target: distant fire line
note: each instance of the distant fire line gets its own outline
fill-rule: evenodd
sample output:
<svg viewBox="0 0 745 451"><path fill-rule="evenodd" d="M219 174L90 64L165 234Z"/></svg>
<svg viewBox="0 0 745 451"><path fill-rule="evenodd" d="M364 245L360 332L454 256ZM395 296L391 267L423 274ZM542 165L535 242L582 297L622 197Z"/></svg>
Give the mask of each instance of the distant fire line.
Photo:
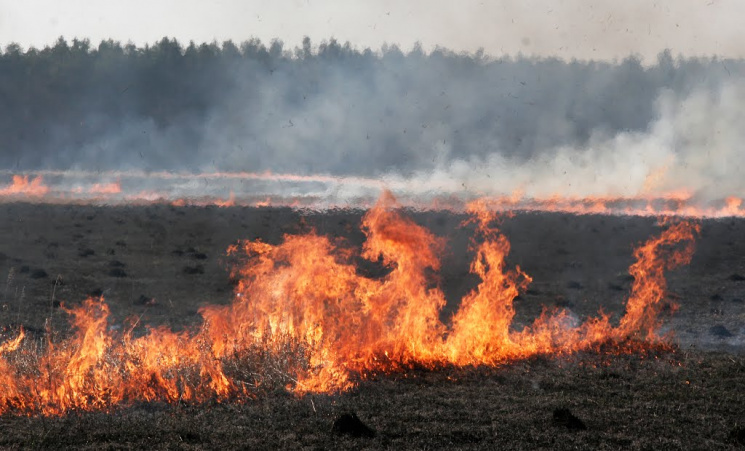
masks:
<svg viewBox="0 0 745 451"><path fill-rule="evenodd" d="M105 171L61 170L36 170L24 172L29 175L44 176L91 178L110 178L114 179L141 178L169 180L234 179L298 182L343 183L351 183L363 186L385 188L386 182L378 179L352 176L314 175L308 175L281 173L274 173L270 171L258 172L217 172L191 173L160 171ZM0 174L9 175L16 175L18 171L0 170Z"/></svg>
<svg viewBox="0 0 745 451"><path fill-rule="evenodd" d="M61 171L47 170L34 172L35 176L13 174L11 183L0 189L0 202L21 201L59 203L125 204L171 204L175 206L276 206L313 209L344 208L369 208L380 192L397 185L402 206L421 210L445 210L463 212L469 202L482 198L486 207L496 211L521 211L644 216L675 216L696 218L745 217L745 208L742 198L736 196L705 202L696 200L696 196L686 190L655 195L621 196L563 196L558 194L545 197L529 197L520 192L499 196L485 196L467 192L452 193L442 192L421 193L408 191L403 181L362 178L341 178L325 175L308 175L236 172L231 173L183 174L165 172L145 173L122 171L99 173L84 171ZM245 186L232 184L204 186L184 184L163 184L148 188L139 178L150 182L160 180L168 182L205 180L277 182L278 186ZM324 187L296 186L290 189L282 183L328 184ZM43 177L63 177L48 185Z"/></svg>

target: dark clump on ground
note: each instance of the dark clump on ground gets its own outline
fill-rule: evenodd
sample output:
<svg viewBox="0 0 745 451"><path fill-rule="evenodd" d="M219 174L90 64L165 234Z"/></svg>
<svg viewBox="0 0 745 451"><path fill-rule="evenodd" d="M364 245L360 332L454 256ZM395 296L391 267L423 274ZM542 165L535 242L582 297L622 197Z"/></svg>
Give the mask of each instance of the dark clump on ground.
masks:
<svg viewBox="0 0 745 451"><path fill-rule="evenodd" d="M371 438L375 436L376 432L361 421L355 412L350 413L344 413L335 420L332 428L333 432L339 435L348 435L354 437L364 437Z"/></svg>
<svg viewBox="0 0 745 451"><path fill-rule="evenodd" d="M569 430L583 430L587 429L587 428L583 421L574 415L569 409L565 408L558 408L553 411L553 423L558 426L567 428Z"/></svg>

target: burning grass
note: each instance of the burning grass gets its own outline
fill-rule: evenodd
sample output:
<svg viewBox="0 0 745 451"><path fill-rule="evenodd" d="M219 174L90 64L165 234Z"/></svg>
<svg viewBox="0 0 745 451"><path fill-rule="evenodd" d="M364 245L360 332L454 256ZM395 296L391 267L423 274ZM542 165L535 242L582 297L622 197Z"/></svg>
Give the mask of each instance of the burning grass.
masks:
<svg viewBox="0 0 745 451"><path fill-rule="evenodd" d="M363 217L362 228L367 240L359 254L312 232L301 235L288 235L276 246L259 241L241 242L229 251L243 261L233 272L238 282L232 304L201 308L202 324L197 328L176 332L161 326L140 334L134 333L136 322L113 332L108 320L109 309L103 298L86 300L80 307L66 309L74 333L59 340L50 330L40 341L25 340L23 331L8 337L0 349L0 407L4 412L49 415L92 410L104 411L142 402L203 403L244 400L281 389L299 394L330 393L352 389L358 382L382 374L477 366L496 367L537 356L562 356L588 350L616 353L637 352L665 345L657 331L666 286L664 271L689 262L698 226L687 222L669 223L659 237L653 237L635 250L636 263L629 269L634 279L625 314L616 324L604 313L578 324L566 310L544 311L532 325L513 331L514 301L532 279L518 268L507 269L505 263L510 244L494 225L495 215L478 202L470 207L479 238L472 243L476 256L470 269L482 282L464 297L449 325L439 319L446 300L435 278L443 243L429 231L403 216L394 198L388 193ZM355 257L378 263L384 269L378 277L364 277L353 263Z"/></svg>

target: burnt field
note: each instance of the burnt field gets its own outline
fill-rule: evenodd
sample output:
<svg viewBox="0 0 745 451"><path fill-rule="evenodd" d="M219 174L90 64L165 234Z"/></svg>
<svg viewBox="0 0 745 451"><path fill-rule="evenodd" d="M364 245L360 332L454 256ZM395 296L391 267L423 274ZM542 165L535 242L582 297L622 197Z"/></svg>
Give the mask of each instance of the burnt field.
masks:
<svg viewBox="0 0 745 451"><path fill-rule="evenodd" d="M351 390L338 394L297 396L285 390L282 383L270 384L243 402L150 404L115 407L109 412L74 412L51 417L4 414L0 420L0 446L54 448L340 448L618 449L702 449L742 447L745 442L745 264L745 221L737 219L703 220L691 263L667 273L668 287L662 329L676 345L672 352L657 349L621 356L593 353L534 357L498 367L419 369L385 375L370 375ZM139 206L111 207L17 204L0 204L0 274L3 278L1 322L7 335L22 326L34 341L70 333L68 308L80 305L86 298L103 296L112 313L107 326L114 331L129 324L142 335L148 326L164 326L177 331L199 326L203 306L231 303L236 282L229 272L235 261L225 251L240 238L279 244L285 235L315 232L339 240L341 246L358 250L365 238L360 229L363 211L302 212L284 208ZM534 280L515 300L514 330L531 323L544 307L566 309L579 318L595 315L601 307L615 322L622 315L633 279L628 274L634 247L660 231L653 218L566 215L553 213L529 213L503 218L500 228L513 245L506 264L520 267ZM446 242L436 280L447 301L440 318L446 324L463 296L480 282L469 270L474 224L461 225L467 216L437 212L412 212L407 215ZM360 274L376 278L386 270L378 263L357 259ZM351 413L367 426L358 425Z"/></svg>

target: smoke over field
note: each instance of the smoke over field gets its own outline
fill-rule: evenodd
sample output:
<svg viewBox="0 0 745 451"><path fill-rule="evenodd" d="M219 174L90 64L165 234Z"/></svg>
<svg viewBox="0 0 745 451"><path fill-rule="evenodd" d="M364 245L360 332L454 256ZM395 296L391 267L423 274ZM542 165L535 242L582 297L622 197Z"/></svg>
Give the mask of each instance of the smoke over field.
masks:
<svg viewBox="0 0 745 451"><path fill-rule="evenodd" d="M192 174L236 172L290 174L345 179L362 176L393 185L399 195L427 197L445 193L469 197L519 194L529 198L556 196L662 196L683 191L700 203L740 195L744 187L742 176L744 118L740 106L745 96L742 60L676 58L668 51L646 66L633 56L614 62L570 61L547 58L510 57L496 58L481 54L455 54L443 48L426 53L417 48L405 54L393 45L374 52L331 40L315 45L306 39L299 48L286 47L280 41L186 45L167 39L143 48L105 40L96 46L86 41L59 41L52 48L24 50L10 45L0 57L0 96L8 113L0 119L0 165L21 174L39 170L132 171L166 171ZM361 191L375 197L352 181L316 189L320 196L354 197ZM272 186L259 194L286 195L281 186ZM225 197L237 188L227 185L222 188Z"/></svg>

